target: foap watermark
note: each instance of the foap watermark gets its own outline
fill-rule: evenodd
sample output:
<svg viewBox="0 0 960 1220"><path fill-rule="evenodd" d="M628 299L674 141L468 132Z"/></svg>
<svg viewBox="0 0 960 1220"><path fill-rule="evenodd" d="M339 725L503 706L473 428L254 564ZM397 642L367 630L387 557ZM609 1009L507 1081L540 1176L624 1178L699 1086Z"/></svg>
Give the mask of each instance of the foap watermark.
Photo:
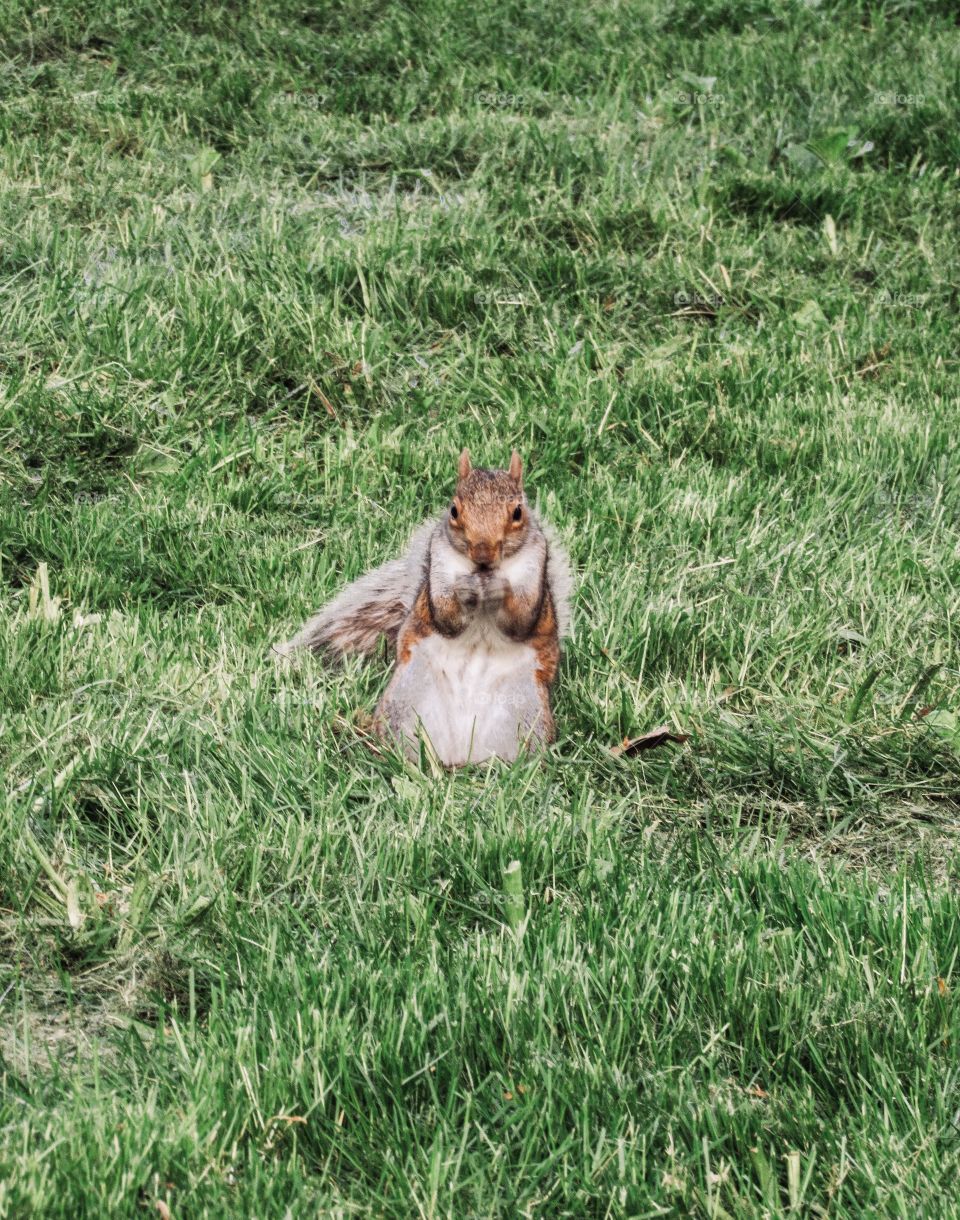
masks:
<svg viewBox="0 0 960 1220"><path fill-rule="evenodd" d="M476 197L457 192L443 191L432 181L432 175L424 169L422 181L416 181L411 189L399 189L394 185L379 194L363 190L334 190L318 192L296 203L290 212L294 216L319 214L336 223L342 238L353 238L382 231L389 226L397 226L405 232L432 231L439 222L478 204Z"/></svg>
<svg viewBox="0 0 960 1220"><path fill-rule="evenodd" d="M75 92L70 95L74 103L81 108L118 112L124 105L134 99L159 95L161 91L154 87L143 84L123 86L115 86L110 88Z"/></svg>
<svg viewBox="0 0 960 1220"><path fill-rule="evenodd" d="M93 506L108 503L120 503L121 499L120 495L113 493L86 491L83 491L73 494L72 499L75 505L88 505Z"/></svg>
<svg viewBox="0 0 960 1220"><path fill-rule="evenodd" d="M930 299L930 293L893 293L888 290L882 290L873 297L873 302L877 307L884 308L919 309L925 307Z"/></svg>
<svg viewBox="0 0 960 1220"><path fill-rule="evenodd" d="M324 109L328 100L328 94L306 91L286 91L272 96L270 100L270 106L320 110Z"/></svg>
<svg viewBox="0 0 960 1220"><path fill-rule="evenodd" d="M521 293L511 293L503 290L495 291L480 290L473 294L474 303L479 305L512 306L518 306L522 307L532 303L525 299Z"/></svg>
<svg viewBox="0 0 960 1220"><path fill-rule="evenodd" d="M105 249L94 253L84 267L82 274L83 284L88 287L95 287L109 282L119 261L118 253L116 247L108 247Z"/></svg>
<svg viewBox="0 0 960 1220"><path fill-rule="evenodd" d="M675 90L672 95L672 100L676 105L697 106L707 106L718 107L727 104L725 95L710 91L694 90Z"/></svg>
<svg viewBox="0 0 960 1220"><path fill-rule="evenodd" d="M129 286L131 279L138 276L162 271L168 274L177 268L168 245L164 252L147 250L133 251L119 249L113 246L96 248L79 270L85 291L81 295L94 298L101 289L121 289Z"/></svg>
<svg viewBox="0 0 960 1220"><path fill-rule="evenodd" d="M716 91L717 78L713 76L700 76L683 72L677 80L671 82L667 97L672 104L681 106L718 107L725 104L726 98L724 94Z"/></svg>
<svg viewBox="0 0 960 1220"><path fill-rule="evenodd" d="M878 91L873 94L873 104L880 106L902 106L906 107L923 105L926 99L924 94L902 93L894 91Z"/></svg>
<svg viewBox="0 0 960 1220"><path fill-rule="evenodd" d="M409 353L409 363L405 360L401 361L393 368L379 378L379 385L388 396L401 397L416 391L425 392L440 392L443 387L443 373L432 367L427 359L418 353Z"/></svg>
<svg viewBox="0 0 960 1220"><path fill-rule="evenodd" d="M401 368L398 374L400 379L399 386L402 390L434 390L438 391L442 389L442 376L433 370L425 358L413 352L411 356L414 368Z"/></svg>
<svg viewBox="0 0 960 1220"><path fill-rule="evenodd" d="M477 105L495 109L522 109L526 104L526 99L524 95L505 91L479 90L474 95L474 99Z"/></svg>
<svg viewBox="0 0 960 1220"><path fill-rule="evenodd" d="M723 306L726 302L724 297L718 293L702 293L683 290L677 290L673 296L673 305L679 309L689 309L694 308L714 310Z"/></svg>

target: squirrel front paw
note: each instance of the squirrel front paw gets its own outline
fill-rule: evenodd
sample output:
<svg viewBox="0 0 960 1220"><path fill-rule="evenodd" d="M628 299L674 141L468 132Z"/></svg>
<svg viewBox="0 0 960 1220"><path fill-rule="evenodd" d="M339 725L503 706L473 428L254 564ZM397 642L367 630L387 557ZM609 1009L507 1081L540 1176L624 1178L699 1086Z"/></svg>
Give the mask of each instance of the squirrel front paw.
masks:
<svg viewBox="0 0 960 1220"><path fill-rule="evenodd" d="M509 583L505 577L495 573L487 577L483 582L483 589L482 593L484 604L499 606L504 600L509 589Z"/></svg>
<svg viewBox="0 0 960 1220"><path fill-rule="evenodd" d="M453 589L458 600L465 609L473 609L477 607L481 599L482 591L480 578L478 574L470 574L458 577L454 583Z"/></svg>
<svg viewBox="0 0 960 1220"><path fill-rule="evenodd" d="M476 572L458 577L453 586L454 592L462 607L469 610L475 609L479 606L499 606L503 601L509 589L509 583L502 575Z"/></svg>

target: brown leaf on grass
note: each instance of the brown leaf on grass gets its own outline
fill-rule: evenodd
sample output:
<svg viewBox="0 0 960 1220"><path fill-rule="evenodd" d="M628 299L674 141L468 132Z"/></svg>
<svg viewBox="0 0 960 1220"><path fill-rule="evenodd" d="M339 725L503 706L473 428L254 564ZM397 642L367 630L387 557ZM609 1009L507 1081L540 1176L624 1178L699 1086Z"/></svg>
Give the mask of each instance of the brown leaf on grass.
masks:
<svg viewBox="0 0 960 1220"><path fill-rule="evenodd" d="M658 747L669 742L681 744L689 740L689 734L677 733L668 725L663 725L637 738L624 738L621 744L611 747L611 753L615 756L632 756L641 752Z"/></svg>
<svg viewBox="0 0 960 1220"><path fill-rule="evenodd" d="M372 379L369 367L364 359L357 359L354 363L351 369L351 374L355 377L363 376L365 382L368 388L372 388Z"/></svg>
<svg viewBox="0 0 960 1220"><path fill-rule="evenodd" d="M379 737L376 732L374 718L368 711L358 708L350 716L338 715L333 716L330 721L330 726L335 735L347 737L349 747L349 739L360 738L364 746L369 749L377 756L382 756L383 751L378 748Z"/></svg>
<svg viewBox="0 0 960 1220"><path fill-rule="evenodd" d="M172 1220L172 1214L166 1202L161 1199L156 1200L154 1205L160 1217L160 1220Z"/></svg>
<svg viewBox="0 0 960 1220"><path fill-rule="evenodd" d="M332 403L312 378L310 384L313 391L318 398L330 417L337 421L337 415Z"/></svg>
<svg viewBox="0 0 960 1220"><path fill-rule="evenodd" d="M855 371L856 376L861 377L877 376L879 371L886 362L891 350L891 345L888 341L879 348L873 350L860 364Z"/></svg>

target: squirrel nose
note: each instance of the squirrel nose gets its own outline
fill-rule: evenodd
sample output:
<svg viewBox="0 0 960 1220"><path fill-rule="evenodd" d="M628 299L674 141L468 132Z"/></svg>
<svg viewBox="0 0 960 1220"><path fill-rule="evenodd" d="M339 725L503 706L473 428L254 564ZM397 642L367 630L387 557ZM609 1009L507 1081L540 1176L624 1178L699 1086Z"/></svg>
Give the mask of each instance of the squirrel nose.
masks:
<svg viewBox="0 0 960 1220"><path fill-rule="evenodd" d="M488 572L492 570L496 557L494 548L490 546L478 546L473 549L471 557L477 570L481 572Z"/></svg>

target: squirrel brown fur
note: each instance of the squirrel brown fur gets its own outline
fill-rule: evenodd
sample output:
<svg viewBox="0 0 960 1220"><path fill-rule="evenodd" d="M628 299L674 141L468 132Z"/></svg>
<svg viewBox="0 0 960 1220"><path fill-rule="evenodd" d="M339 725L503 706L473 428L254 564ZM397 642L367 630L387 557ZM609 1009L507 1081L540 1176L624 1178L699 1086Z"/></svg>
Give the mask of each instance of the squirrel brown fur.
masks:
<svg viewBox="0 0 960 1220"><path fill-rule="evenodd" d="M467 449L460 454L456 492L442 517L417 529L404 555L358 578L319 612L280 652L306 648L334 656L373 651L381 635L397 648L393 673L373 719L379 735L398 742L415 757L422 736L443 764L454 766L495 756L512 759L525 747L552 740L555 732L550 696L559 661L561 637L569 632L571 579L565 550L526 501L520 455L514 450L507 470L473 469Z"/></svg>

